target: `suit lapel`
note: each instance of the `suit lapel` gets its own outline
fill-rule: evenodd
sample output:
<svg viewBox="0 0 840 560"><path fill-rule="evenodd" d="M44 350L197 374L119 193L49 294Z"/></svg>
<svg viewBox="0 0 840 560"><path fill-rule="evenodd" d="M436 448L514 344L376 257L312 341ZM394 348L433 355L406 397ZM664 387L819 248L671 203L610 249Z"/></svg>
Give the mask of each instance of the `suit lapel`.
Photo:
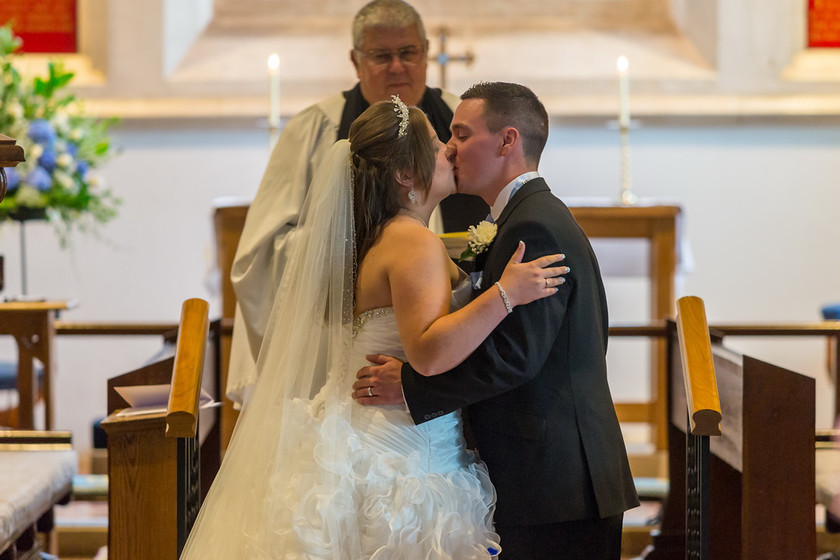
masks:
<svg viewBox="0 0 840 560"><path fill-rule="evenodd" d="M539 177L529 181L525 184L517 191L505 207L496 222L498 228L496 239L502 234L503 227L513 211L527 198L536 193L550 190L543 178ZM491 243L490 248L476 258L476 271L481 271L483 276L494 276L497 272L500 276L501 270L497 271L491 270L486 274L484 274L485 263L487 262L496 245L495 243ZM506 255L505 258L500 261L502 269L507 263L511 255ZM486 279L482 281L481 291L486 290L489 284Z"/></svg>

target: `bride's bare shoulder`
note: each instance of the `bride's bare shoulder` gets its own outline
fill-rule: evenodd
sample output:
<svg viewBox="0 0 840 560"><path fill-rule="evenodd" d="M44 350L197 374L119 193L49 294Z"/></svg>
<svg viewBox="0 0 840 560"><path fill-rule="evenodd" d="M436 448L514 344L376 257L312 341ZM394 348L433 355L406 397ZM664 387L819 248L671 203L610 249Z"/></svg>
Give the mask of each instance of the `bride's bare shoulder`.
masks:
<svg viewBox="0 0 840 560"><path fill-rule="evenodd" d="M445 248L439 237L418 221L409 217L397 216L384 226L377 244L381 256L391 262L398 262L400 267L416 265L417 266L431 266L441 259L441 254L445 255Z"/></svg>
<svg viewBox="0 0 840 560"><path fill-rule="evenodd" d="M429 230L424 224L413 218L405 216L396 216L385 224L380 235L380 242L384 244L403 244L407 243L427 245L437 247L442 243L435 233Z"/></svg>

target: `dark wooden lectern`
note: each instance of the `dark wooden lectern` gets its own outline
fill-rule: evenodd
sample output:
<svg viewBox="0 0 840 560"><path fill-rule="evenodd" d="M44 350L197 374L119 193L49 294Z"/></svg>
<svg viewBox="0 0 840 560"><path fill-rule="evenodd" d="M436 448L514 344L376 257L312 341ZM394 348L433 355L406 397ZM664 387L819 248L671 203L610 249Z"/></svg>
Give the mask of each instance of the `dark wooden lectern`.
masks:
<svg viewBox="0 0 840 560"><path fill-rule="evenodd" d="M813 379L724 348L718 335L712 347L722 418L722 435L711 440L709 472L709 557L718 560L810 560L816 557L814 471L815 383ZM687 432L686 395L676 329L671 322L668 343L669 365L669 456L670 490L664 506L661 527L653 536L653 546L642 556L647 560L681 560L686 558L686 436Z"/></svg>
<svg viewBox="0 0 840 560"><path fill-rule="evenodd" d="M197 428L201 379L208 334L208 303L199 299L191 299L184 303L179 329L175 356L108 380L108 417L101 423L108 435L109 514L108 556L112 560L177 560L200 506ZM128 405L114 390L120 386L167 384L172 380L167 411L139 416L122 416L117 413Z"/></svg>

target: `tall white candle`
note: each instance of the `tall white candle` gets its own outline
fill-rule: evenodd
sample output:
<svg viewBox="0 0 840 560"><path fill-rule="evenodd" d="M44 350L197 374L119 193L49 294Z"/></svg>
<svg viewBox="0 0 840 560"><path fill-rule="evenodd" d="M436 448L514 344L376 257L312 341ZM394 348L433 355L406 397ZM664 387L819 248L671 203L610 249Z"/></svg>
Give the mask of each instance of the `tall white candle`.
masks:
<svg viewBox="0 0 840 560"><path fill-rule="evenodd" d="M627 58L623 55L617 58L617 66L619 82L619 126L623 128L629 127L630 122L629 105L629 89L628 74L629 62Z"/></svg>
<svg viewBox="0 0 840 560"><path fill-rule="evenodd" d="M270 90L269 126L275 129L279 127L280 121L280 82L279 63L280 61L278 53L272 53L268 59L268 71Z"/></svg>

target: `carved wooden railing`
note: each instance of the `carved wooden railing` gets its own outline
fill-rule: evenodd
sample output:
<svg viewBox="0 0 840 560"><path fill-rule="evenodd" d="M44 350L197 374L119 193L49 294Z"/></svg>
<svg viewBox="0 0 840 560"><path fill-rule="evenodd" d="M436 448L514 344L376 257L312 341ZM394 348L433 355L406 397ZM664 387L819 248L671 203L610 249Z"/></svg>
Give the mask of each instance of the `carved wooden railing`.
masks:
<svg viewBox="0 0 840 560"><path fill-rule="evenodd" d="M684 381L687 413L686 454L686 551L688 560L706 560L709 556L709 531L710 437L721 435L720 423L722 418L708 325L702 300L695 297L684 297L677 301L677 326Z"/></svg>

